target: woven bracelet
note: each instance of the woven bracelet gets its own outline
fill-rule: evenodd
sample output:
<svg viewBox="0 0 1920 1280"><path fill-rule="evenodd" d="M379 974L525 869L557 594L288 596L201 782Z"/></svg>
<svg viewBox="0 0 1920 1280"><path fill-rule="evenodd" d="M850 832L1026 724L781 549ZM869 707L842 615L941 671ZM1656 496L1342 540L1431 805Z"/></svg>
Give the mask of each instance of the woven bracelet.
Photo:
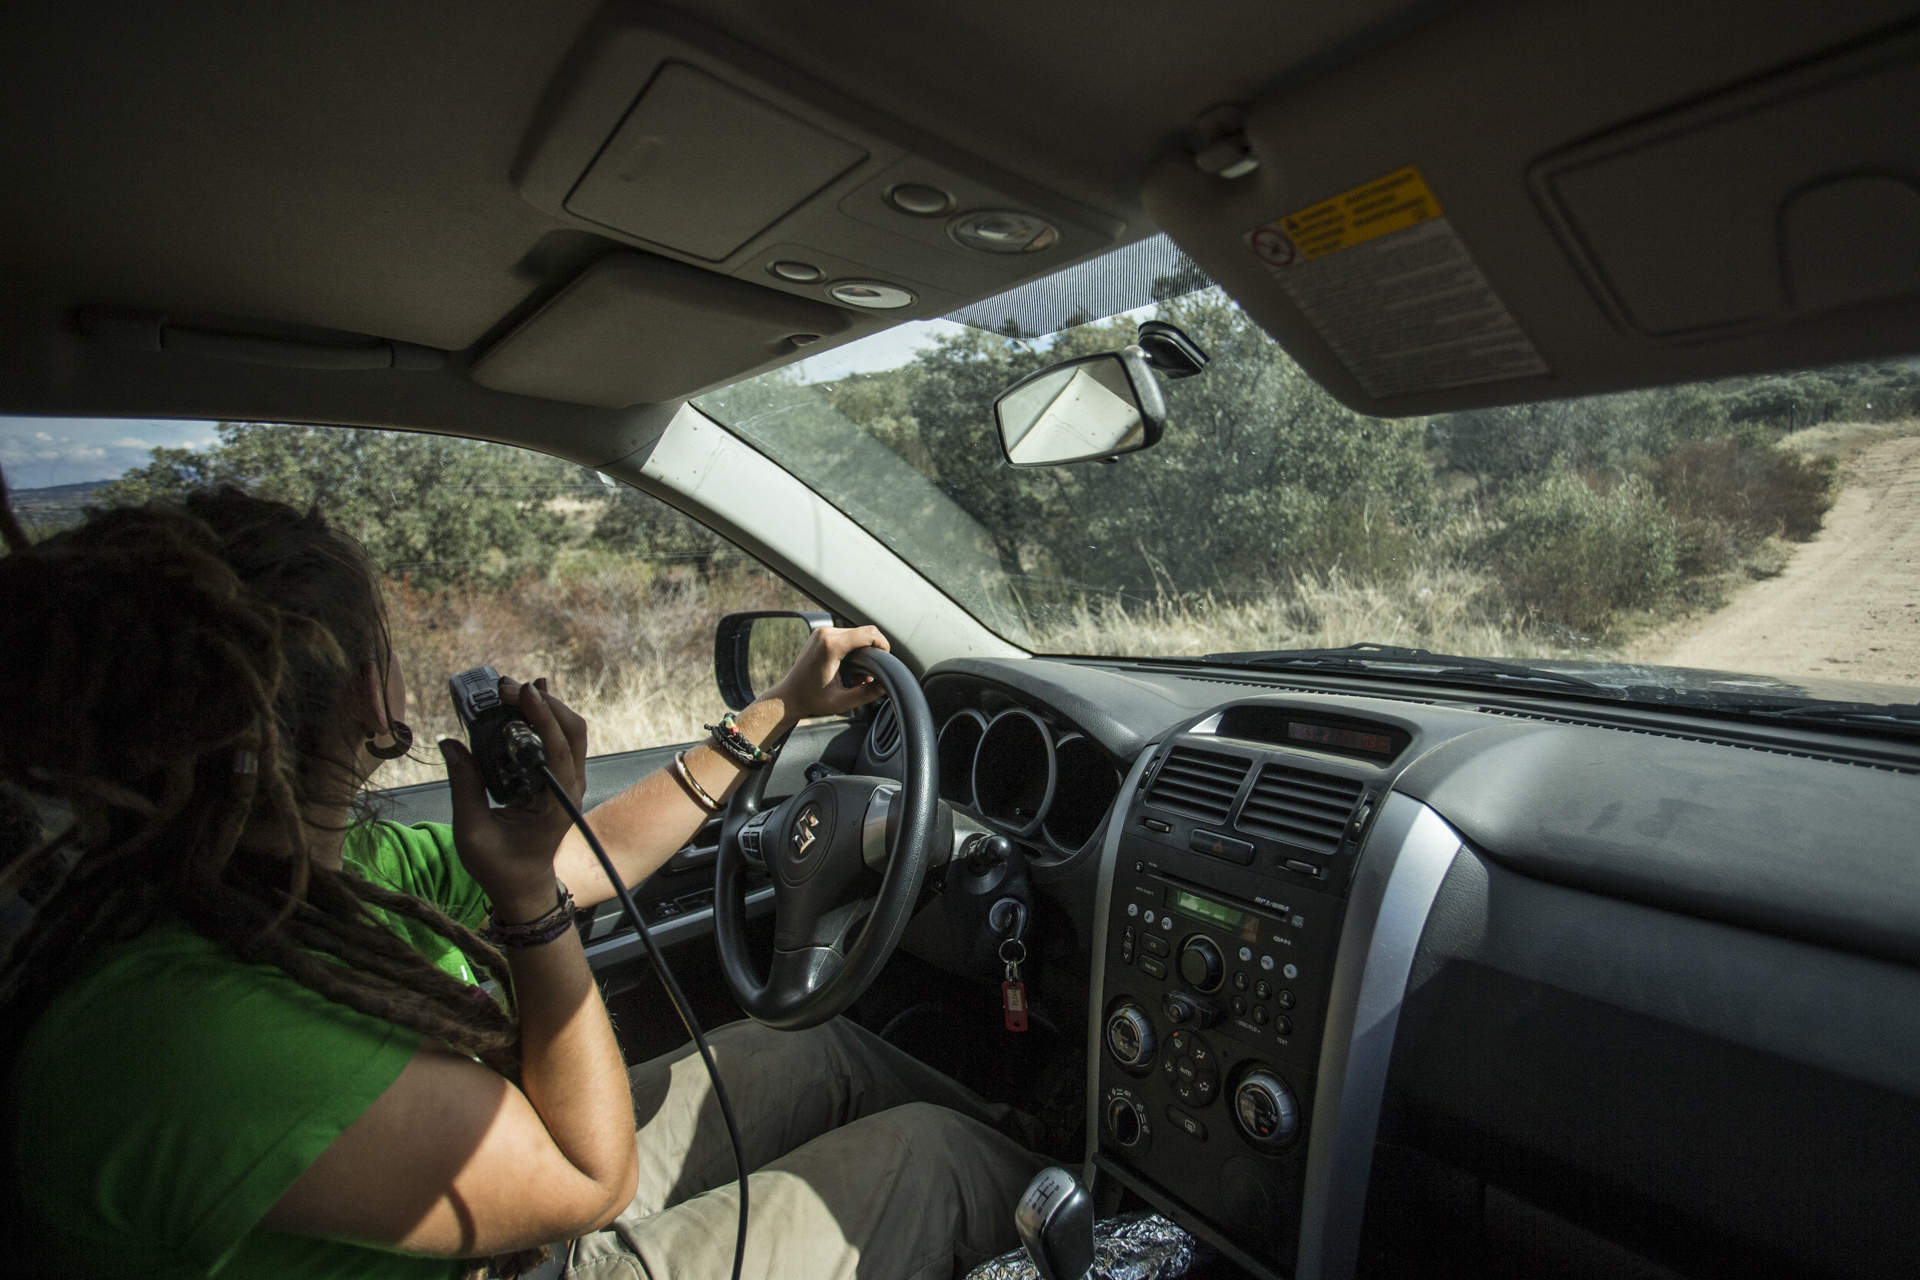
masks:
<svg viewBox="0 0 1920 1280"><path fill-rule="evenodd" d="M513 949L544 945L560 938L574 926L575 906L570 891L556 878L557 904L551 911L532 921L516 924L502 924L491 920L482 935L496 946Z"/></svg>
<svg viewBox="0 0 1920 1280"><path fill-rule="evenodd" d="M772 755L746 737L736 726L734 713L730 712L723 716L718 724L705 726L712 734L719 749L737 764L746 769L759 769L772 761Z"/></svg>

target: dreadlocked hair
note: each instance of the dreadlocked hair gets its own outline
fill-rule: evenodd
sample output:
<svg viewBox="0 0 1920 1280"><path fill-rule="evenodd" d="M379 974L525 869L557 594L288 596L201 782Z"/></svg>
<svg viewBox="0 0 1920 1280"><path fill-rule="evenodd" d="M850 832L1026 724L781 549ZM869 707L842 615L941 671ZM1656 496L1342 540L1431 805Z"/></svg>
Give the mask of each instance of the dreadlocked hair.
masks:
<svg viewBox="0 0 1920 1280"><path fill-rule="evenodd" d="M507 966L491 945L426 902L315 864L310 854L308 807L352 801L361 786L347 701L354 675L367 660L387 671L389 656L379 589L361 549L322 518L228 488L170 505L109 511L0 560L0 669L16 674L0 751L0 782L69 805L76 819L69 841L0 862L0 881L24 884L45 868L17 865L63 853L72 863L0 963L0 1043L16 1045L60 989L98 949L174 917L246 962L272 965L325 998L474 1056L510 1077L517 1073L518 1025L502 1005L432 964L369 909L416 921L457 946L475 968L507 986ZM247 830L281 833L273 853L241 846Z"/></svg>

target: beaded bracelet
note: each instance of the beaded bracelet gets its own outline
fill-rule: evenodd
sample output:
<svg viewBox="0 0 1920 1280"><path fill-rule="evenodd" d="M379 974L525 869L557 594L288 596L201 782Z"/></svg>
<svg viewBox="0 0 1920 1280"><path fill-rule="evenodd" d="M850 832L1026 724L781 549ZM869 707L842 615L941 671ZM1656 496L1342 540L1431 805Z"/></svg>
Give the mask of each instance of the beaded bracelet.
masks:
<svg viewBox="0 0 1920 1280"><path fill-rule="evenodd" d="M516 924L504 924L490 920L482 935L496 946L512 949L528 948L547 944L565 935L573 926L575 907L571 892L555 877L557 904L551 911L532 921Z"/></svg>
<svg viewBox="0 0 1920 1280"><path fill-rule="evenodd" d="M692 800L707 813L717 812L722 806L692 775L685 761L686 752L682 751L676 754L672 767L672 771L676 779Z"/></svg>
<svg viewBox="0 0 1920 1280"><path fill-rule="evenodd" d="M759 769L772 761L772 755L746 737L735 725L735 713L729 712L723 716L718 724L704 726L711 732L718 747L739 766L748 769Z"/></svg>

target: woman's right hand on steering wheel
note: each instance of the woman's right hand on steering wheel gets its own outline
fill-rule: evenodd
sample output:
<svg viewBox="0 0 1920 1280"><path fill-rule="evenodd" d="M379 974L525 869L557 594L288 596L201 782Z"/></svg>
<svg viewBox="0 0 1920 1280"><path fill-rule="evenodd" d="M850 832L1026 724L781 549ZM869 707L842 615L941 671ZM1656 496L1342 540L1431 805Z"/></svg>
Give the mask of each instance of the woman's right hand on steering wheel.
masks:
<svg viewBox="0 0 1920 1280"><path fill-rule="evenodd" d="M454 739L442 739L440 747L448 769L452 797L455 846L463 864L491 901L496 919L512 922L536 919L552 909L555 899L554 853L571 825L565 809L543 790L524 805L491 808L480 772L466 745ZM545 691L546 680L524 685L502 678L500 690L503 700L517 705L543 744L549 769L577 805L584 793L587 728L583 718Z"/></svg>
<svg viewBox="0 0 1920 1280"><path fill-rule="evenodd" d="M869 676L861 675L859 684L852 687L843 686L838 679L842 660L851 652L871 646L890 653L890 645L879 629L871 625L852 628L823 627L812 631L792 669L766 696L781 700L790 720L845 714L882 696L884 689Z"/></svg>

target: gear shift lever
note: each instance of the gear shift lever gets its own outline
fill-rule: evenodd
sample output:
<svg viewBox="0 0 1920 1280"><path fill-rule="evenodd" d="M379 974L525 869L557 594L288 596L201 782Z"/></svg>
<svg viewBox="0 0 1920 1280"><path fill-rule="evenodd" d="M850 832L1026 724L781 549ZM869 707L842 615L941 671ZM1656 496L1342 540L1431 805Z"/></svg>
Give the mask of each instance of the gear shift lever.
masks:
<svg viewBox="0 0 1920 1280"><path fill-rule="evenodd" d="M1043 1280L1084 1280L1091 1270L1094 1258L1094 1211L1091 1196L1074 1175L1058 1167L1048 1167L1035 1176L1021 1197L1015 1212L1015 1226L1028 1255Z"/></svg>

